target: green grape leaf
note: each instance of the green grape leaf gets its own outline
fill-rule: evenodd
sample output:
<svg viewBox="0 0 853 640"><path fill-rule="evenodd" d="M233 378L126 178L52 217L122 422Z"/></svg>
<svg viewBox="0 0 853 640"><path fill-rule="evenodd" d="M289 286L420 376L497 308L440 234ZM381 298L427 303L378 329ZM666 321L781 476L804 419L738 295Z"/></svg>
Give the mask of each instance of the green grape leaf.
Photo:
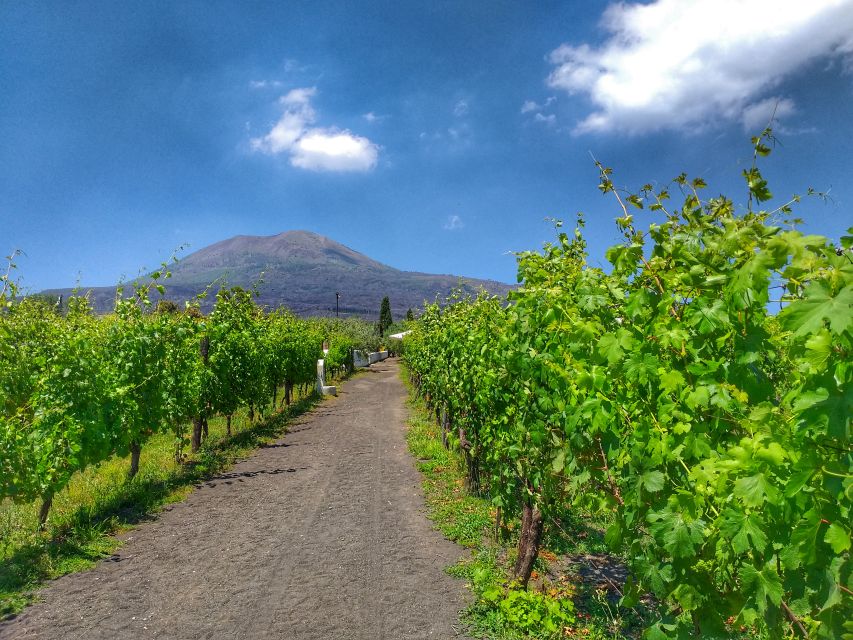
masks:
<svg viewBox="0 0 853 640"><path fill-rule="evenodd" d="M704 520L687 520L682 513L674 513L668 507L660 511L650 512L647 518L652 524L650 528L654 535L661 538L665 549L675 557L688 557L694 554L694 546L703 542Z"/></svg>
<svg viewBox="0 0 853 640"><path fill-rule="evenodd" d="M623 536L623 529L621 523L617 520L608 527L605 533L605 542L610 548L615 549L621 544Z"/></svg>
<svg viewBox="0 0 853 640"><path fill-rule="evenodd" d="M608 364L613 365L619 362L623 357L624 351L617 336L614 334L609 333L602 336L598 344L598 351L601 356L606 358Z"/></svg>
<svg viewBox="0 0 853 640"><path fill-rule="evenodd" d="M737 554L741 554L753 548L762 553L767 545L768 539L763 530L764 524L759 515L755 514L747 514L728 508L722 515L722 520L720 528L721 532L732 540L732 545Z"/></svg>
<svg viewBox="0 0 853 640"><path fill-rule="evenodd" d="M791 475L785 487L784 493L786 497L792 497L798 493L807 483L814 473L814 470L803 470L795 473Z"/></svg>
<svg viewBox="0 0 853 640"><path fill-rule="evenodd" d="M821 525L820 517L812 510L806 514L797 524L791 534L791 543L800 548L800 557L809 562L814 562L817 551L817 538Z"/></svg>
<svg viewBox="0 0 853 640"><path fill-rule="evenodd" d="M564 469L565 465L565 458L566 454L565 450L561 449L556 454L552 461L552 468L555 473L559 473Z"/></svg>
<svg viewBox="0 0 853 640"><path fill-rule="evenodd" d="M639 354L634 354L628 360L626 366L626 374L629 380L639 382L643 384L647 383L650 378L654 376L658 368L659 362L655 357L649 354L639 357Z"/></svg>
<svg viewBox="0 0 853 640"><path fill-rule="evenodd" d="M701 334L707 334L723 327L729 323L729 315L726 309L724 301L720 299L714 299L710 304L706 304L699 306L696 312L692 315L691 322Z"/></svg>
<svg viewBox="0 0 853 640"><path fill-rule="evenodd" d="M672 592L673 599L686 611L690 611L699 607L702 603L704 599L699 591L691 585L687 584L679 584Z"/></svg>
<svg viewBox="0 0 853 640"><path fill-rule="evenodd" d="M821 597L824 598L821 607L821 612L826 611L837 604L842 601L842 595L836 577L829 568L824 573Z"/></svg>
<svg viewBox="0 0 853 640"><path fill-rule="evenodd" d="M851 329L853 325L853 285L849 285L840 290L837 295L832 296L828 287L824 282L816 281L808 284L804 290L804 298L793 302L779 313L780 320L786 329L793 331L795 335L800 336L816 333L824 326L824 320L828 321L830 329L834 334L840 334Z"/></svg>
<svg viewBox="0 0 853 640"><path fill-rule="evenodd" d="M683 374L676 370L670 370L661 371L659 378L661 388L664 392L669 393L677 392L684 386L685 382Z"/></svg>
<svg viewBox="0 0 853 640"><path fill-rule="evenodd" d="M837 523L833 523L829 527L824 539L832 548L834 552L838 554L849 549L851 545L849 536L846 530Z"/></svg>
<svg viewBox="0 0 853 640"><path fill-rule="evenodd" d="M750 594L753 598L759 611L763 614L767 609L767 600L778 607L782 601L783 589L781 580L773 565L770 563L760 570L749 564L742 566L739 572L744 591Z"/></svg>
<svg viewBox="0 0 853 640"><path fill-rule="evenodd" d="M659 471L649 471L641 474L641 481L644 488L650 492L658 492L663 489L665 477L663 473Z"/></svg>
<svg viewBox="0 0 853 640"><path fill-rule="evenodd" d="M778 491L768 481L763 473L758 473L751 476L740 478L735 482L734 494L742 499L747 506L756 507L762 505L765 499L774 502L778 496Z"/></svg>
<svg viewBox="0 0 853 640"><path fill-rule="evenodd" d="M670 640L672 637L671 632L675 630L676 625L657 623L645 630L643 636L644 640Z"/></svg>
<svg viewBox="0 0 853 640"><path fill-rule="evenodd" d="M832 338L829 332L822 328L818 333L811 335L807 340L805 344L805 360L818 369L822 369L829 358L832 350Z"/></svg>
<svg viewBox="0 0 853 640"><path fill-rule="evenodd" d="M846 385L843 395L839 393L829 393L825 388L820 388L814 391L804 391L795 400L793 408L795 413L799 414L804 424L813 427L817 425L824 425L829 436L843 440L849 436L850 421L853 414L853 385Z"/></svg>

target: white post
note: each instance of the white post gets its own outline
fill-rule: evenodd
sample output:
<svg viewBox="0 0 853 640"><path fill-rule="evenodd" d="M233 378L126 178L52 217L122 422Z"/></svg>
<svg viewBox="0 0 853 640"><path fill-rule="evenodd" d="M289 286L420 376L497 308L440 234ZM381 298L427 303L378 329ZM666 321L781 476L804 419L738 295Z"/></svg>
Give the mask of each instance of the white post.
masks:
<svg viewBox="0 0 853 640"><path fill-rule="evenodd" d="M321 395L337 395L337 391L335 386L330 386L325 384L325 368L324 359L319 359L317 362L317 392Z"/></svg>

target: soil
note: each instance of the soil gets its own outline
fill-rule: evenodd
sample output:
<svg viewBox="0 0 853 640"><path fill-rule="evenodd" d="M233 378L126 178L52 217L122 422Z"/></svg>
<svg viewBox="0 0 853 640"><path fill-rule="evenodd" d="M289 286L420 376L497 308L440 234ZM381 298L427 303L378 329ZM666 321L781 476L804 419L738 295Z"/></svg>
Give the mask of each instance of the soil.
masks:
<svg viewBox="0 0 853 640"><path fill-rule="evenodd" d="M389 359L339 387L339 397L326 399L319 407L291 425L288 435L200 486L188 499L165 510L158 518L126 534L119 552L89 571L60 578L40 592L40 601L0 627L0 638L42 639L147 638L193 639L214 638L350 639L459 638L458 610L465 605L464 584L443 573L464 551L441 536L426 519L419 476L405 445L405 393L395 361Z"/></svg>

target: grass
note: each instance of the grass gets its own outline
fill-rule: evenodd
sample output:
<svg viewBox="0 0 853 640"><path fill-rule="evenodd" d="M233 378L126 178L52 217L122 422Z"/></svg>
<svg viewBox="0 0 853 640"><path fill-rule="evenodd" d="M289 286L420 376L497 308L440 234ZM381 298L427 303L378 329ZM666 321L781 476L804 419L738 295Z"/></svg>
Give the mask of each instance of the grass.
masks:
<svg viewBox="0 0 853 640"><path fill-rule="evenodd" d="M113 553L121 544L114 535L146 520L166 505L183 500L199 482L226 469L264 444L274 441L284 434L290 420L313 407L318 400L311 387L287 408L251 424L246 410L239 411L232 419L232 436L226 436L226 419L216 418L209 420L209 436L198 453L190 456L179 466L175 461L175 436L169 433L155 434L142 447L139 472L135 478L128 480L129 457L115 457L74 475L68 485L55 496L45 532L37 530L39 502L17 505L8 500L0 503L0 619L19 612L36 597L35 591L48 580L89 568L98 560Z"/></svg>
<svg viewBox="0 0 853 640"><path fill-rule="evenodd" d="M410 392L407 439L409 448L423 477L423 489L430 519L444 536L470 549L470 556L447 569L449 574L465 580L473 593L473 603L461 614L471 636L500 640L583 638L595 640L638 638L651 612L640 609L626 609L619 607L611 587L585 581L566 568L567 561L593 555L609 562L619 562L608 554L604 540L605 520L569 510L545 524L542 548L529 589L524 592L511 583L510 572L516 553L513 533L519 525L511 521L497 541L494 535L495 510L487 497L472 497L464 488L465 466L460 455L442 445L440 429L430 417L426 407L408 383L407 371L402 366L401 375Z"/></svg>
<svg viewBox="0 0 853 640"><path fill-rule="evenodd" d="M464 474L462 461L442 445L439 428L427 417L425 408L422 403L412 402L411 420L407 434L408 447L418 461L417 466L424 476L423 486L430 517L441 532L448 538L468 548L476 549L480 544L485 531L490 525L494 517L490 506L485 500L469 495L464 488Z"/></svg>

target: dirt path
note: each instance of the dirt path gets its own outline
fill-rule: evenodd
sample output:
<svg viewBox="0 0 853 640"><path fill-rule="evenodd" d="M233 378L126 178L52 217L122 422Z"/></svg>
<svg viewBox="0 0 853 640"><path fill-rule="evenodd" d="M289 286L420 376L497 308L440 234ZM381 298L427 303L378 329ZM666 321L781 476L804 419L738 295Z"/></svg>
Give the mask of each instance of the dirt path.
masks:
<svg viewBox="0 0 853 640"><path fill-rule="evenodd" d="M340 397L329 399L293 425L287 436L203 485L187 499L126 536L126 543L115 556L87 572L58 579L42 592L42 601L0 627L0 638L125 638L213 638L352 639L455 638L464 587L442 571L461 555L461 550L432 529L424 514L419 477L404 443L405 395L396 364L388 360L342 386Z"/></svg>

